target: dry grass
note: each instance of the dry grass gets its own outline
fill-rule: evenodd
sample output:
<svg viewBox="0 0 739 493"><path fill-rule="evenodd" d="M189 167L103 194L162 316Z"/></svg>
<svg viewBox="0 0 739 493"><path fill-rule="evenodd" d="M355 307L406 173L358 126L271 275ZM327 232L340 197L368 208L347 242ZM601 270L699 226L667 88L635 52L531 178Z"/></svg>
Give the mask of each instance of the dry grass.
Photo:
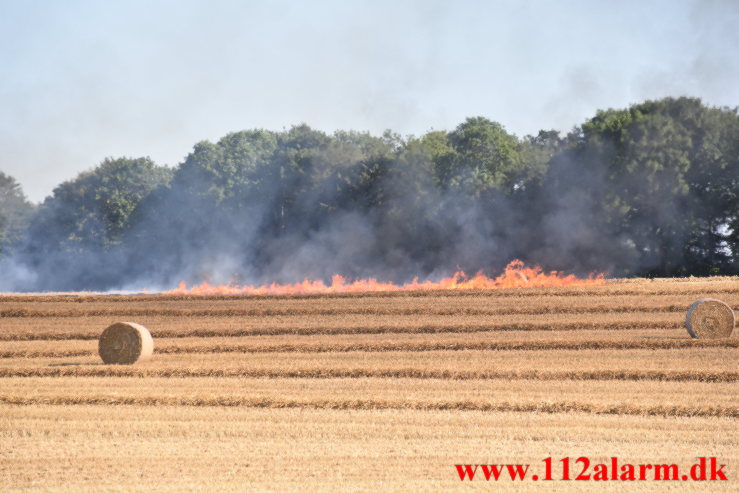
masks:
<svg viewBox="0 0 739 493"><path fill-rule="evenodd" d="M0 368L0 378L17 377L131 377L147 378L152 377L177 378L207 377L270 378L304 378L308 379L325 378L406 378L429 379L470 380L587 380L629 380L638 381L647 380L680 382L685 381L712 382L739 382L739 372L694 370L682 371L634 370L614 370L530 371L480 370L427 370L415 368L324 368L309 367L295 369L219 368L132 368L89 366L75 365L38 368Z"/></svg>
<svg viewBox="0 0 739 493"><path fill-rule="evenodd" d="M710 416L739 417L739 411L736 407L736 385L732 383L638 381L532 380L512 382L505 380L467 380L384 378L339 378L325 379L251 378L231 379L206 377L198 378L148 378L145 386L137 379L114 377L61 377L55 378L30 377L23 379L7 379L3 381L0 402L30 405L35 404L106 404L267 407L289 407L327 409L445 409L534 412L567 412L576 411L585 413L672 416ZM687 402L684 396L702 394L702 402ZM22 394L30 387L35 388L32 396Z"/></svg>
<svg viewBox="0 0 739 493"><path fill-rule="evenodd" d="M158 406L0 406L0 445L12 444L13 455L4 457L0 488L61 488L77 491L117 490L126 483L140 490L181 491L335 491L339 490L390 491L592 491L606 487L588 482L548 483L459 483L452 464L468 462L540 463L544 457L587 456L594 461L606 461L614 454L637 463L662 462L691 465L697 452L725 458L730 472L739 468L736 446L739 436L735 423L723 418L699 417L674 418L568 413L553 414L467 411L259 409L249 408ZM610 485L612 491L651 491L695 485L641 483ZM733 491L736 483L724 484L697 484L701 491Z"/></svg>
<svg viewBox="0 0 739 493"><path fill-rule="evenodd" d="M249 296L0 296L0 489L126 489L123 484L157 490L428 490L460 488L453 464L468 462L539 462L546 456L619 457L632 462L691 463L696 455L716 456L728 463L731 482L708 486L735 490L739 468L737 424L739 338L693 341L684 330L685 310L698 298L713 296L739 308L739 279L718 279L613 281L601 286L489 291L390 293L259 297ZM133 367L104 367L97 356L96 341L104 327L122 318L136 320L149 328L158 345L152 360ZM592 484L567 484L567 491L592 491ZM521 491L523 484L497 483L496 489ZM550 491L560 485L524 485ZM646 483L635 487L649 492L656 484ZM672 489L690 489L692 484L679 482ZM489 490L492 484L464 484Z"/></svg>
<svg viewBox="0 0 739 493"><path fill-rule="evenodd" d="M621 339L610 337L566 339L560 338L523 338L519 340L491 339L484 338L485 333L467 334L441 334L446 337L433 338L433 334L427 335L429 340L388 340L379 340L363 334L354 341L328 341L314 340L294 343L269 340L270 336L220 340L216 338L192 338L158 343L156 351L161 354L217 353L318 353L341 352L389 352L463 351L472 350L500 351L575 350L678 349L715 348L739 348L739 339L697 340L676 337ZM62 341L70 344L61 344L57 341L43 341L43 343L27 344L33 348L0 350L0 358L59 358L95 355L95 349L64 349L63 346L78 347L84 345L76 341Z"/></svg>
<svg viewBox="0 0 739 493"><path fill-rule="evenodd" d="M631 314L620 317L609 314L604 316L581 320L557 316L543 317L538 321L536 316L531 316L529 321L509 321L501 317L487 319L480 317L455 317L444 320L437 317L409 317L405 319L396 317L282 317L255 319L228 318L222 319L192 317L188 318L167 317L141 319L156 338L200 337L204 338L276 335L365 334L393 334L416 333L423 334L446 333L465 333L499 331L538 331L542 330L565 331L596 329L600 330L651 329L674 329L682 327L683 323L672 316L661 315L630 321ZM110 323L110 319L83 319L52 319L48 322L39 322L34 319L16 319L12 322L4 321L0 341L93 340L99 337L100 326ZM556 317L563 320L545 320Z"/></svg>
<svg viewBox="0 0 739 493"><path fill-rule="evenodd" d="M185 369L199 370L204 372L231 369L238 371L285 371L296 372L304 370L396 371L403 370L464 372L469 371L499 372L507 370L523 372L540 371L564 372L583 369L606 372L623 372L639 370L661 372L692 372L709 371L728 375L739 369L735 349L717 348L705 348L697 351L683 351L677 359L673 350L631 350L613 351L591 350L543 350L526 352L512 351L501 351L494 353L494 359L489 351L374 352L364 353L253 353L246 357L239 353L159 354L151 361L139 367L141 371L160 369L173 372ZM50 358L0 359L0 367L5 371L60 369L74 370L102 366L98 356L64 359Z"/></svg>
<svg viewBox="0 0 739 493"><path fill-rule="evenodd" d="M390 306L386 303L365 305L341 303L348 306L341 306L334 302L330 307L310 306L289 306L297 303L285 303L277 307L180 309L162 308L120 308L120 302L116 308L54 309L37 310L24 307L10 307L0 310L0 318L58 318L81 317L260 317L309 315L310 316L367 315L413 316L420 315L510 315L577 314L682 312L686 309L683 304L647 305L638 306L609 305L573 306L547 303L540 306L526 307L514 306L510 307L480 308L479 303L484 300L477 298L463 298L464 304L458 303L454 306L409 306L422 299L416 298L401 299L406 306ZM474 303L478 306L465 306Z"/></svg>

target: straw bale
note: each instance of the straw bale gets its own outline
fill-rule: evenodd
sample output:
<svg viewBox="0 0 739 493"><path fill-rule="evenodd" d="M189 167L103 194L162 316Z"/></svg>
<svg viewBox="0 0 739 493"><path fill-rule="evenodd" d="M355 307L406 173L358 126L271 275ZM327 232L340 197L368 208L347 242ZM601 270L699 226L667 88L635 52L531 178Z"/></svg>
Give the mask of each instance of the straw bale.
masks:
<svg viewBox="0 0 739 493"><path fill-rule="evenodd" d="M730 337L735 325L735 317L732 308L728 305L720 300L709 298L705 298L697 301L691 305L686 314L686 327L688 332L693 338L708 339L717 339Z"/></svg>
<svg viewBox="0 0 739 493"><path fill-rule="evenodd" d="M141 325L131 322L118 322L106 328L100 336L98 348L99 354L105 364L132 364L136 362L146 361L151 358L154 345L152 337L149 331Z"/></svg>

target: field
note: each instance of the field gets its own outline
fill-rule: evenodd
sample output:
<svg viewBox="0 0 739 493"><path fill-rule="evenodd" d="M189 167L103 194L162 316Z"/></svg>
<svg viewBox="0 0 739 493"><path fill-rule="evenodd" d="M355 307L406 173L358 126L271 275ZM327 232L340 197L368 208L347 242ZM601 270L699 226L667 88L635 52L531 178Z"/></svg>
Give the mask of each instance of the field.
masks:
<svg viewBox="0 0 739 493"><path fill-rule="evenodd" d="M684 491L736 491L739 487L739 337L721 340L692 340L684 328L685 311L695 299L715 296L739 311L739 278L610 281L600 286L517 289L284 296L197 296L187 295L97 296L5 295L0 297L0 490L160 490L250 490L505 491ZM590 481L460 481L454 464L527 464L541 471L543 458L583 457L598 462L676 464L686 469L702 456L719 458L730 480L715 482L649 481L594 483ZM97 339L106 325L126 319L148 326L156 342L153 361L130 366L104 366L97 355Z"/></svg>

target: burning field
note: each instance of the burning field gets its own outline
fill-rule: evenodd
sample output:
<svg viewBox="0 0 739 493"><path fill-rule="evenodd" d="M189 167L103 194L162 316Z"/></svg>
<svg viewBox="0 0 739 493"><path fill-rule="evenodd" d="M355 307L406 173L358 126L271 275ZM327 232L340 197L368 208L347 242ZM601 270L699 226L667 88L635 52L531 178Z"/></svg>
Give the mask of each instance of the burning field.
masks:
<svg viewBox="0 0 739 493"><path fill-rule="evenodd" d="M304 280L303 282L292 284L281 284L275 283L259 286L241 286L237 284L219 285L214 286L205 281L199 285L189 287L183 282L175 289L164 294L189 294L212 295L216 294L237 295L327 294L342 293L395 292L455 290L483 290L528 287L546 287L576 285L595 285L604 283L604 274L592 275L585 279L580 279L573 275L567 275L556 272L544 272L539 266L527 267L521 260L514 260L508 264L499 276L492 278L480 272L471 277L460 271L449 277L436 281L420 281L416 278L411 282L400 285L387 282L379 282L373 278L348 282L342 275L334 275L330 284L319 281Z"/></svg>
<svg viewBox="0 0 739 493"><path fill-rule="evenodd" d="M729 481L709 485L724 491L736 490L738 477L739 338L693 340L684 327L686 310L697 299L711 296L739 310L739 283L736 278L607 281L599 277L583 280L513 264L498 278L456 276L436 284L417 282L404 286L342 281L254 287L202 285L159 295L117 296L3 295L0 304L0 490L37 488L197 490L442 490L494 486L483 481L461 483L454 464L475 463L539 464L547 457L585 457L602 463L615 456L627 462L691 465L698 456L715 457L727 464ZM98 338L105 327L125 319L148 327L156 344L151 360L133 365L103 365L98 354ZM563 484L505 481L495 484L496 490L550 490ZM591 482L568 482L565 490L593 491ZM630 486L646 491L656 487L649 481ZM675 482L672 487L696 487L691 483Z"/></svg>

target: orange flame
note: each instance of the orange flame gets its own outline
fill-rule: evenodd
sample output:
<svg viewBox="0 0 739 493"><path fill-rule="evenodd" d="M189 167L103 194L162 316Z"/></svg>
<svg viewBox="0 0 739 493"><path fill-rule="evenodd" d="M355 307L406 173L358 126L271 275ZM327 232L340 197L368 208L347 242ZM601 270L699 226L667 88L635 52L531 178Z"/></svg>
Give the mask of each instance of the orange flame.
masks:
<svg viewBox="0 0 739 493"><path fill-rule="evenodd" d="M380 282L373 278L358 280L349 282L341 275L333 275L331 284L327 285L321 280L307 280L292 284L282 284L274 283L258 286L243 286L232 283L224 285L212 285L207 282L189 287L183 281L174 289L163 294L225 295L266 295L299 294L344 293L384 291L445 290L483 290L509 288L567 286L582 285L596 285L605 283L605 274L591 275L586 280L572 275L565 275L557 271L545 272L540 266L527 267L521 260L514 260L507 265L503 273L497 277L491 278L479 272L469 279L463 272L457 272L450 277L436 281L419 281L416 277L412 282L400 285L384 282Z"/></svg>

